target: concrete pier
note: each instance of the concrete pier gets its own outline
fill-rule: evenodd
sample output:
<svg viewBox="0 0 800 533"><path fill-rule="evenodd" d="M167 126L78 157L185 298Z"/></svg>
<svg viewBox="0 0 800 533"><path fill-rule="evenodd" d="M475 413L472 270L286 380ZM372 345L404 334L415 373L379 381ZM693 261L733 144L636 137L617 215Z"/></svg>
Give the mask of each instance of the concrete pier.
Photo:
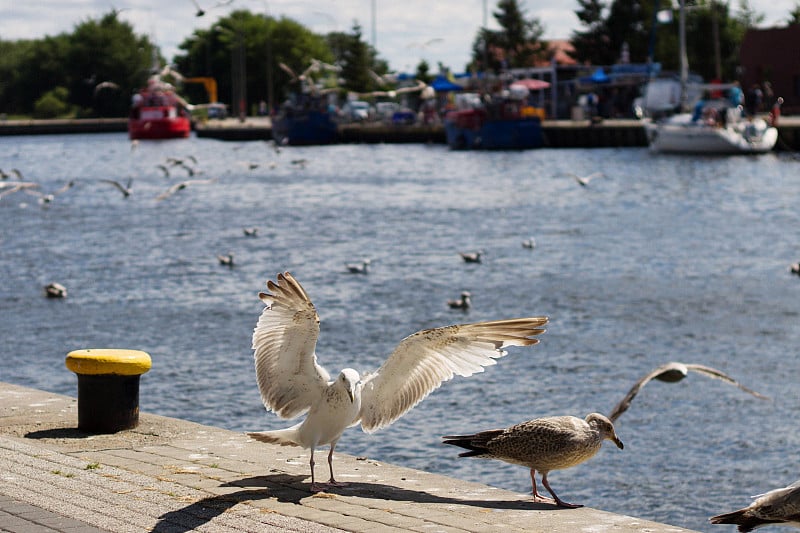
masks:
<svg viewBox="0 0 800 533"><path fill-rule="evenodd" d="M368 458L336 453L337 478L350 484L315 495L309 491L308 450L268 445L249 440L244 434L142 412L138 427L113 434L91 435L77 430L77 399L0 382L0 530L75 533L119 532L252 531L324 531L513 532L577 532L581 531L675 533L689 530L589 508L562 509L549 505L532 503L527 495L379 462ZM319 460L320 477L327 476L325 460Z"/></svg>

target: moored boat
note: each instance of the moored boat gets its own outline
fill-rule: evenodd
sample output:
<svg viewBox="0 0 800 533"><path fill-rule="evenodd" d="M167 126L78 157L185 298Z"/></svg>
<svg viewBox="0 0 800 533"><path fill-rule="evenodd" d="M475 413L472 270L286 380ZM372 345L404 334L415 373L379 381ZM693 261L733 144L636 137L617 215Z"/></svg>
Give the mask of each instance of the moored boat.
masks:
<svg viewBox="0 0 800 533"><path fill-rule="evenodd" d="M709 113L707 117L697 120L693 120L692 114L686 113L679 114L646 126L650 149L655 152L668 153L720 154L756 154L771 151L777 142L778 133L776 128L769 125L761 118L742 118L739 108L727 108L718 113Z"/></svg>
<svg viewBox="0 0 800 533"><path fill-rule="evenodd" d="M445 131L448 145L452 149L526 149L542 147L544 143L541 122L541 110L525 105L522 100L504 97L483 100L476 94L463 94L458 96L461 104L459 109L446 113L444 121Z"/></svg>
<svg viewBox="0 0 800 533"><path fill-rule="evenodd" d="M189 137L191 130L191 122L187 104L175 91L172 85L162 81L158 76L152 76L148 81L148 86L134 95L128 122L128 131L130 139L161 139L184 138Z"/></svg>

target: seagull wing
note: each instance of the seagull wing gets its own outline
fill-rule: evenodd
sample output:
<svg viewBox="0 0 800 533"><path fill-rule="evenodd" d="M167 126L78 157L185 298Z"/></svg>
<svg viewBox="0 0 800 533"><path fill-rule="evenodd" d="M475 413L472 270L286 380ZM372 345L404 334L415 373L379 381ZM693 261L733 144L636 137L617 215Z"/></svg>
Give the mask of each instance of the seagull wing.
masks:
<svg viewBox="0 0 800 533"><path fill-rule="evenodd" d="M252 345L254 353L257 382L265 407L284 418L293 418L302 414L323 394L331 377L316 361L315 348L319 333L319 318L315 308L305 291L289 272L277 275L277 283L270 280L266 283L270 293L260 293L259 297L266 305L253 332Z"/></svg>
<svg viewBox="0 0 800 533"><path fill-rule="evenodd" d="M451 326L420 331L404 339L376 373L363 377L360 419L363 431L372 432L390 424L412 408L443 383L457 375L465 377L483 371L484 367L495 364L494 360L507 354L503 349L508 346L528 346L536 344L540 341L531 337L544 333L548 317L531 317Z"/></svg>
<svg viewBox="0 0 800 533"><path fill-rule="evenodd" d="M613 423L629 408L632 401L641 389L650 381L673 367L673 363L668 363L655 369L643 377L629 390L627 394L614 408L608 417Z"/></svg>
<svg viewBox="0 0 800 533"><path fill-rule="evenodd" d="M736 386L740 389L760 399L767 399L767 397L753 390L752 390L738 382L728 375L716 369L698 364L686 364L687 369L695 371L717 379L719 379Z"/></svg>

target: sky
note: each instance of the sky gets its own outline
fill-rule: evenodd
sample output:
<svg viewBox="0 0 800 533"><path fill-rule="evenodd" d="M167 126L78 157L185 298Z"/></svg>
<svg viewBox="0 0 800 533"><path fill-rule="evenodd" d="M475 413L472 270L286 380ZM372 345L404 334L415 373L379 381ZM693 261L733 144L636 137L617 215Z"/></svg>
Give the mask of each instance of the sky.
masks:
<svg viewBox="0 0 800 533"><path fill-rule="evenodd" d="M255 13L267 13L275 18L285 16L296 20L316 33L327 33L333 31L350 32L355 20L362 26L362 39L376 47L379 57L389 62L390 70L413 72L420 60L425 59L434 69L439 62L460 73L469 60L473 41L486 16L489 28L498 28L491 14L497 0L315 0L0 0L0 40L33 39L72 31L77 24L90 18L98 19L113 8L119 10L119 18L132 24L136 33L148 35L161 49L164 56L170 61L179 51L177 46L196 29L207 29L234 9L247 9ZM519 0L528 18L536 17L545 25L544 39L567 39L580 25L575 13L578 0ZM749 0L750 6L765 16L763 27L784 25L797 0ZM732 12L738 8L740 0L729 0ZM196 16L198 4L206 13L201 17Z"/></svg>

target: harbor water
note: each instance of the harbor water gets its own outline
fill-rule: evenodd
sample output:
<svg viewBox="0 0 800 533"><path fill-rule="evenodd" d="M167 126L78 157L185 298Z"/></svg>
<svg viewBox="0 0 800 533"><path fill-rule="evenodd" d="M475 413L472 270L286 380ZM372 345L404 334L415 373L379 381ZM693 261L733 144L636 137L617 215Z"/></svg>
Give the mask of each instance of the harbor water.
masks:
<svg viewBox="0 0 800 533"><path fill-rule="evenodd" d="M75 396L77 378L64 367L65 354L74 349L116 347L143 350L151 355L154 367L141 379L141 410L241 431L274 429L291 425L263 409L254 376L251 335L263 305L256 296L278 272L291 271L313 299L322 320L317 359L332 375L347 367L374 371L402 338L421 329L457 323L536 315L551 317L539 346L515 349L481 374L449 381L396 423L370 436L353 427L339 441L338 451L524 492L531 491L526 469L493 461L458 458L456 448L442 446L440 436L502 427L540 416L609 412L639 378L664 362L679 361L714 366L771 399L761 401L723 382L694 373L675 385L654 381L645 386L616 425L624 450L607 443L595 458L570 470L552 472L548 479L563 500L703 531L733 531L732 526L710 526L707 517L747 505L751 496L798 480L800 437L796 416L800 409L800 279L787 268L800 259L800 162L789 153L749 157L658 156L640 148L501 152L452 152L442 145L342 145L275 150L263 141L234 143L195 138L132 145L124 134L0 137L0 169L17 169L43 193L53 193L72 180L75 184L46 203L22 191L0 198L0 331L4 346L0 380ZM465 290L473 294L471 310L451 310L445 303ZM42 287L56 281L68 288L66 299L46 299ZM372 259L369 275L347 274L344 263ZM464 264L458 252L484 250L481 264ZM161 194L184 180L197 180L159 201ZM603 172L583 187L571 176ZM106 179L128 185L133 189L127 198ZM217 255L234 254L234 267L220 265ZM325 461L318 461L319 477L327 476ZM532 250L521 245L531 236L537 244ZM243 232L257 226L254 238Z"/></svg>

